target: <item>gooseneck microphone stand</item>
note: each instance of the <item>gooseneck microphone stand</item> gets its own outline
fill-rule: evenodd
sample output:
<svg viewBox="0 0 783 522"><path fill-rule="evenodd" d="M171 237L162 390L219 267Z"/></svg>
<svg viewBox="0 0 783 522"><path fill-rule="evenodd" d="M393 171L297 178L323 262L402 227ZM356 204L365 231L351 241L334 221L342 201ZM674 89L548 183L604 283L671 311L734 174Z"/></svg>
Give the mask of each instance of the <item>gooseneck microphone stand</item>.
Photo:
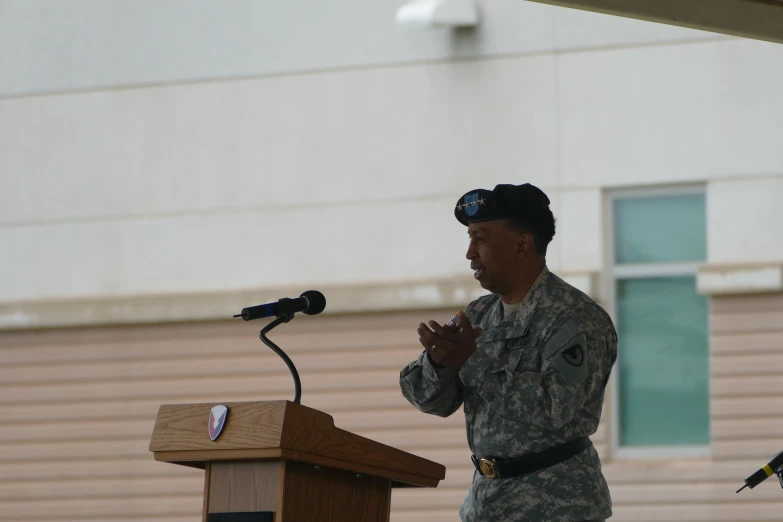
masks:
<svg viewBox="0 0 783 522"><path fill-rule="evenodd" d="M295 299L285 298L280 299L275 303L270 303L244 308L241 313L232 317L242 317L244 321L275 316L274 320L261 329L259 336L262 342L270 348L286 363L294 379L295 391L294 403L300 404L301 396L301 384L299 375L294 364L284 351L266 336L272 329L283 323L287 323L292 320L297 312L301 312L307 315L318 315L325 309L326 301L322 293L315 290L308 290Z"/></svg>
<svg viewBox="0 0 783 522"><path fill-rule="evenodd" d="M293 314L281 314L279 317L261 329L259 336L262 342L263 342L282 358L288 367L294 380L295 388L295 396L293 402L299 404L301 396L301 384L299 376L294 364L291 360L280 347L266 337L267 333L280 324L289 322L293 318Z"/></svg>

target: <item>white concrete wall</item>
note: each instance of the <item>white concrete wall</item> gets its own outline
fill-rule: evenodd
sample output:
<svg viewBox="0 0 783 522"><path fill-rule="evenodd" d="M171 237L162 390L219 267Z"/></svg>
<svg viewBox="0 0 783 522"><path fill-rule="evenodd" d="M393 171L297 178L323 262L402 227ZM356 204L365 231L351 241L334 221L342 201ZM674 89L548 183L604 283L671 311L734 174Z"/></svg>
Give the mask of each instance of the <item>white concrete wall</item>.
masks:
<svg viewBox="0 0 783 522"><path fill-rule="evenodd" d="M394 25L394 13L403 0L370 2L359 0L294 0L287 2L267 0L0 0L0 63L4 74L0 75L0 95L12 95L124 85L152 84L359 67L378 67L415 61L543 52L568 49L716 38L715 34L622 19L517 0L478 0L482 19L480 29L453 34L448 30L403 33Z"/></svg>
<svg viewBox="0 0 783 522"><path fill-rule="evenodd" d="M707 217L709 225L708 234L708 253L710 261L716 264L741 264L780 263L783 258L783 174L773 177L763 178L715 180L709 183ZM783 139L779 139L777 147L783 149ZM779 125L783 126L783 120L779 120Z"/></svg>
<svg viewBox="0 0 783 522"><path fill-rule="evenodd" d="M455 198L471 188L529 181L549 192L560 227L548 260L555 271L592 272L602 269L602 188L709 181L709 253L711 263L783 259L783 240L775 241L782 214L773 203L783 197L783 105L777 102L783 89L783 46L511 0L482 2L482 27L476 31L402 33L392 23L397 2L241 2L0 0L0 269L0 302L250 289L279 286L421 281L467 273L464 229L452 218ZM738 243L732 237L752 223L766 228Z"/></svg>

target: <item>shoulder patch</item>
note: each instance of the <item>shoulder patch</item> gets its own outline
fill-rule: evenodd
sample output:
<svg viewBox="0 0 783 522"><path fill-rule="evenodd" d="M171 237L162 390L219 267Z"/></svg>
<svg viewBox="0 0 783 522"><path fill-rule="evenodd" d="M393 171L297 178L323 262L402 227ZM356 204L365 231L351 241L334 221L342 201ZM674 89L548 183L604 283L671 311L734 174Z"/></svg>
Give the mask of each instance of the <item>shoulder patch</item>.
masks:
<svg viewBox="0 0 783 522"><path fill-rule="evenodd" d="M577 383L588 377L587 350L586 336L576 326L573 322L569 321L559 328L544 346L542 357L545 365L551 365L569 383Z"/></svg>
<svg viewBox="0 0 783 522"><path fill-rule="evenodd" d="M574 344L574 345L562 351L561 355L565 360L569 364L576 367L581 367L584 363L584 351L579 344Z"/></svg>
<svg viewBox="0 0 783 522"><path fill-rule="evenodd" d="M568 321L554 332L544 346L542 354L542 359L545 360L552 358L557 353L572 339L579 334L580 331L573 321Z"/></svg>

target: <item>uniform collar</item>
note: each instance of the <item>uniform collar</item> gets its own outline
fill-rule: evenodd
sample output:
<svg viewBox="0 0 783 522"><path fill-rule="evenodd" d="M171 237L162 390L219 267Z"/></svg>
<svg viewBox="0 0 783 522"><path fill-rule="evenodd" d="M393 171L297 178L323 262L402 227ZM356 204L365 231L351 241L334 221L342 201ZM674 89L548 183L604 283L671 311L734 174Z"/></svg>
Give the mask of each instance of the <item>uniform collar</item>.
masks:
<svg viewBox="0 0 783 522"><path fill-rule="evenodd" d="M484 340L487 341L520 337L526 335L529 329L537 307L541 300L550 277L550 272L547 266L544 267L534 282L513 318L504 318L502 322L486 333ZM496 299L494 314L495 313L502 317L502 301L498 295Z"/></svg>

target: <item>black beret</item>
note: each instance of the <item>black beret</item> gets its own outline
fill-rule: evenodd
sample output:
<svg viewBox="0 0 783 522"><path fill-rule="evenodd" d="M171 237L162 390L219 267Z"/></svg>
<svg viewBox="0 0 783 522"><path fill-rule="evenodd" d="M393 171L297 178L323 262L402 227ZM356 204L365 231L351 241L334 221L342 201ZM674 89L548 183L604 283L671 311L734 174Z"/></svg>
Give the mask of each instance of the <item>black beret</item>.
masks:
<svg viewBox="0 0 783 522"><path fill-rule="evenodd" d="M493 190L479 189L468 192L459 199L455 208L455 216L459 222L466 226L471 223L515 217L522 217L549 207L550 200L543 191L532 185L527 183L522 185L498 184Z"/></svg>

